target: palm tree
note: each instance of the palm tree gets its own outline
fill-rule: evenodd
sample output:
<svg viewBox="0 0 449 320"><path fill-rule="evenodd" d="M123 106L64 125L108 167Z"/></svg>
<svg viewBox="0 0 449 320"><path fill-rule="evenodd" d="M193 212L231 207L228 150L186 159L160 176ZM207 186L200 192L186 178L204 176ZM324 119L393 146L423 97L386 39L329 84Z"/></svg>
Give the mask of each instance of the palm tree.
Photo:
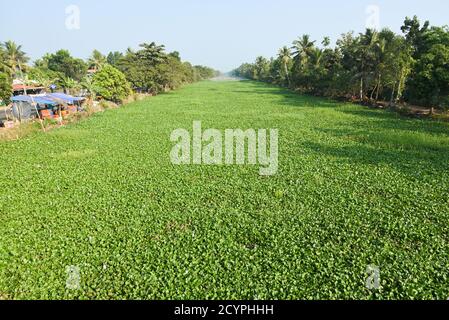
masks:
<svg viewBox="0 0 449 320"><path fill-rule="evenodd" d="M5 73L9 75L11 74L11 68L6 57L6 53L2 46L0 46L0 71L1 73Z"/></svg>
<svg viewBox="0 0 449 320"><path fill-rule="evenodd" d="M376 68L376 84L371 94L370 99L373 100L374 91L375 93L376 91L375 101L378 101L378 99L382 84L382 78L385 67L385 66L387 43L386 39L381 39L376 42L375 47L377 49Z"/></svg>
<svg viewBox="0 0 449 320"><path fill-rule="evenodd" d="M291 52L289 48L285 46L279 50L279 54L278 55L283 65L286 77L287 77L288 85L289 87L291 83L290 84L289 68L289 64L291 61Z"/></svg>
<svg viewBox="0 0 449 320"><path fill-rule="evenodd" d="M293 56L295 60L299 61L302 65L305 65L308 61L309 56L313 50L316 41L310 41L310 36L306 34L297 40L294 41L292 49L294 50L293 52Z"/></svg>
<svg viewBox="0 0 449 320"><path fill-rule="evenodd" d="M90 68L94 69L96 71L100 70L105 63L107 62L106 58L102 53L97 50L94 50L91 56L88 61Z"/></svg>
<svg viewBox="0 0 449 320"><path fill-rule="evenodd" d="M259 80L260 81L265 81L267 77L269 70L269 65L270 65L269 61L265 58L261 56L260 56L256 58L255 64L254 75L255 79Z"/></svg>
<svg viewBox="0 0 449 320"><path fill-rule="evenodd" d="M22 51L22 46L17 44L12 41L5 41L2 46L4 49L4 53L6 57L6 60L12 71L12 76L17 79L17 71L19 71L22 77L22 66L26 64L29 60L24 51Z"/></svg>
<svg viewBox="0 0 449 320"><path fill-rule="evenodd" d="M35 60L34 65L34 67L41 69L45 69L45 70L49 69L49 60L52 58L51 55L52 54L46 53L42 58Z"/></svg>
<svg viewBox="0 0 449 320"><path fill-rule="evenodd" d="M126 55L131 55L135 54L134 50L130 47L128 47L126 51Z"/></svg>
<svg viewBox="0 0 449 320"><path fill-rule="evenodd" d="M327 36L325 37L324 38L322 42L323 47L325 48L329 47L330 43L331 42L329 37Z"/></svg>
<svg viewBox="0 0 449 320"><path fill-rule="evenodd" d="M311 51L309 56L310 62L315 68L319 68L321 64L321 60L323 56L323 51L320 49L319 48L315 48L315 49Z"/></svg>
<svg viewBox="0 0 449 320"><path fill-rule="evenodd" d="M364 96L365 80L367 80L369 75L372 75L372 68L375 63L375 52L374 48L378 43L378 34L375 30L367 29L365 33L360 35L356 48L355 52L357 57L358 63L358 72L354 77L360 77L360 101L364 101Z"/></svg>

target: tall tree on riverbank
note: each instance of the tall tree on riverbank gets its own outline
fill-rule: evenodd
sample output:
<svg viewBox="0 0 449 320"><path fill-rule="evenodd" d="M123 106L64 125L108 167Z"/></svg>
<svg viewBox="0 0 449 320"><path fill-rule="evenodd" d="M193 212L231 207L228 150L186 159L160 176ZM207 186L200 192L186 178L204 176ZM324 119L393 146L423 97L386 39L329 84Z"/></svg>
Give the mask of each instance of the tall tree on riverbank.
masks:
<svg viewBox="0 0 449 320"><path fill-rule="evenodd" d="M303 88L308 86L306 79L309 74L309 61L312 54L315 48L315 41L311 41L310 36L306 34L301 37L293 42L292 52L294 64L293 65L293 76L292 76L294 84L297 88Z"/></svg>
<svg viewBox="0 0 449 320"><path fill-rule="evenodd" d="M292 59L291 50L286 46L285 46L279 50L278 57L281 60L284 73L287 81L287 85L290 86L291 84L290 78L290 74L289 70L291 66L290 66Z"/></svg>
<svg viewBox="0 0 449 320"><path fill-rule="evenodd" d="M46 55L46 64L49 70L63 74L65 77L73 79L77 81L81 81L87 73L88 65L81 59L75 58L71 56L70 52L66 50L60 50L55 53Z"/></svg>
<svg viewBox="0 0 449 320"><path fill-rule="evenodd" d="M2 44L7 63L11 69L11 76L14 78L22 77L25 65L29 60L26 54L22 49L22 45L19 45L12 41L7 41Z"/></svg>
<svg viewBox="0 0 449 320"><path fill-rule="evenodd" d="M321 43L324 48L318 48L308 35L304 35L293 42L293 66L289 69L290 81L282 81L280 74L287 64L279 62L288 55L285 47L280 50L276 59L269 60L259 56L254 64L244 63L234 72L238 76L288 86L298 91L318 95L349 98L353 100L376 102L385 101L392 103L404 101L432 107L449 108L449 27L431 27L429 21L421 25L417 17L405 19L402 29L403 35L399 35L388 29L378 31L369 29L357 35L351 32L344 34L337 40L335 49L329 48L331 39L325 38ZM270 61L270 77L260 77L261 61Z"/></svg>
<svg viewBox="0 0 449 320"><path fill-rule="evenodd" d="M409 78L407 82L406 95L413 102L433 107L444 108L449 108L449 27L430 27L428 20L422 25L416 16L412 19L406 18L402 30L405 35L407 43L412 47L412 55L415 61Z"/></svg>
<svg viewBox="0 0 449 320"><path fill-rule="evenodd" d="M96 71L100 70L105 63L107 63L107 59L106 58L102 53L97 50L94 50L88 60L89 68L93 69Z"/></svg>
<svg viewBox="0 0 449 320"><path fill-rule="evenodd" d="M6 53L3 47L0 44L0 73L6 73L9 75L11 75L12 70L11 69L11 65L10 67L9 62L6 56Z"/></svg>

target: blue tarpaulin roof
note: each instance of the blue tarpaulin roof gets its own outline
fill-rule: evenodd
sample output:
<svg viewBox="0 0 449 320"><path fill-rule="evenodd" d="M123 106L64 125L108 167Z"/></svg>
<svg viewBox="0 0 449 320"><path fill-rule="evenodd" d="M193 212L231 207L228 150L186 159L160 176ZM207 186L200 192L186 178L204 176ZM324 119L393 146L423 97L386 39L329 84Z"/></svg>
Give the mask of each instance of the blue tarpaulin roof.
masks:
<svg viewBox="0 0 449 320"><path fill-rule="evenodd" d="M57 103L55 100L48 98L44 96L33 96L33 97L26 95L18 95L20 96L15 96L10 99L14 102L23 102L43 104L52 105L56 105Z"/></svg>
<svg viewBox="0 0 449 320"><path fill-rule="evenodd" d="M52 98L59 99L67 103L72 103L76 101L80 101L84 100L84 98L78 97L74 97L66 94L60 93L51 93L46 95Z"/></svg>
<svg viewBox="0 0 449 320"><path fill-rule="evenodd" d="M81 101L85 99L81 97L75 97L61 93L51 93L49 94L37 96L21 95L12 97L11 99L14 103L19 101L31 103L34 102L39 104L56 105L60 102L63 101L61 102L72 104L77 101Z"/></svg>

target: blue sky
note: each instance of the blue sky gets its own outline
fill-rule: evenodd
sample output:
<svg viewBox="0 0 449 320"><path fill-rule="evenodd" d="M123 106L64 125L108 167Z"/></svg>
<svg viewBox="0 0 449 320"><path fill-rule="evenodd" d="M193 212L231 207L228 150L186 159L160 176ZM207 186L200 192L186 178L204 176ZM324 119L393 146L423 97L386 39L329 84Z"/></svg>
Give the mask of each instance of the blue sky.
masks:
<svg viewBox="0 0 449 320"><path fill-rule="evenodd" d="M422 20L430 20L433 25L449 25L449 1L445 0L307 0L174 0L168 1L136 0L22 0L18 2L0 0L0 41L13 40L23 45L24 49L34 60L47 52L53 52L61 48L68 49L77 57L87 58L94 48L106 53L114 50L122 51L129 47L136 48L139 43L155 41L166 45L168 51L180 50L182 58L196 64L207 65L224 71L228 71L247 61L253 61L257 55L273 56L281 46L290 44L299 35L307 33L316 39L322 39L327 34L334 42L341 33L352 30L359 32L365 28L368 15L365 11L370 4L379 6L380 26L389 27L398 32L405 17L417 14ZM66 29L66 7L73 4L80 8L80 30L70 30Z"/></svg>

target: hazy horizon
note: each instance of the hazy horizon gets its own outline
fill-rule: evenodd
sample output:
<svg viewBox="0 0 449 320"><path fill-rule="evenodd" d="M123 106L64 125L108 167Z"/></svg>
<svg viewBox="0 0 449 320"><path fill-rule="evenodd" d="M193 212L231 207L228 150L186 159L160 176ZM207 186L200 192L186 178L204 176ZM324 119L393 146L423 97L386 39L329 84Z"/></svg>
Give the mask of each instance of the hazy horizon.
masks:
<svg viewBox="0 0 449 320"><path fill-rule="evenodd" d="M305 1L281 0L274 1L264 0L248 0L243 3L237 0L223 1L213 0L206 3L199 0L180 1L176 0L165 3L137 0L124 2L99 0L95 1L80 0L62 1L43 0L39 2L23 0L18 10L11 10L11 6L4 1L0 0L0 8L2 12L11 12L0 19L0 41L12 40L23 46L23 50L34 60L49 52L54 52L60 49L68 49L74 56L86 59L95 48L106 54L111 51L125 51L128 47L137 48L140 43L153 41L165 45L168 51L179 51L182 58L195 64L206 65L225 72L232 70L244 62L250 62L260 55L268 57L275 55L278 48L288 45L299 36L306 33L319 42L325 36L329 36L333 42L343 33L350 31L359 32L364 30L370 15L368 7L373 5L379 8L379 28L388 27L398 33L405 17L416 15L423 21L429 19L432 25L448 25L449 2L445 0L411 1L400 0L388 1L347 0L343 4L328 0L319 0L312 3ZM79 29L69 30L65 24L69 15L65 12L69 5L76 5L80 11Z"/></svg>

